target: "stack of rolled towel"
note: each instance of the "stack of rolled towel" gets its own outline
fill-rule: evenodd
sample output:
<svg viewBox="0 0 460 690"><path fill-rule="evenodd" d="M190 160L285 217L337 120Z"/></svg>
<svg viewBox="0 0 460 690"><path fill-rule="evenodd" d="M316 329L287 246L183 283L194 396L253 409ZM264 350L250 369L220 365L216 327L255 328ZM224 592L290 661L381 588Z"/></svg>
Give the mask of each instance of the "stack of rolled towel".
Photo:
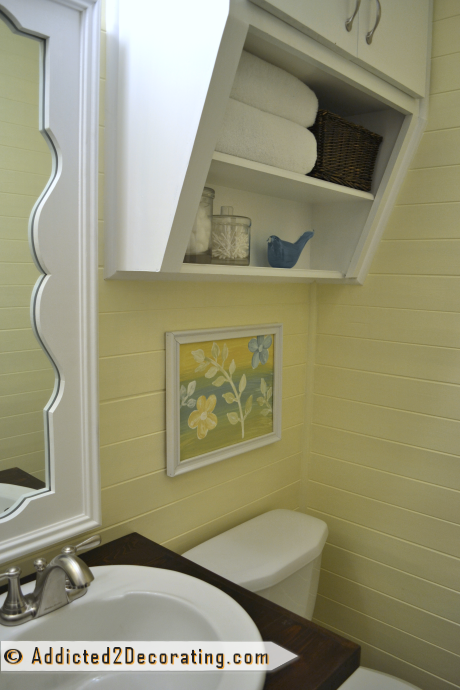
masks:
<svg viewBox="0 0 460 690"><path fill-rule="evenodd" d="M318 100L312 90L297 78L285 71L247 52L243 51L232 89L222 128L216 147L218 151L302 174L310 172L314 166L317 154L315 137L307 128L314 124L318 108Z"/></svg>

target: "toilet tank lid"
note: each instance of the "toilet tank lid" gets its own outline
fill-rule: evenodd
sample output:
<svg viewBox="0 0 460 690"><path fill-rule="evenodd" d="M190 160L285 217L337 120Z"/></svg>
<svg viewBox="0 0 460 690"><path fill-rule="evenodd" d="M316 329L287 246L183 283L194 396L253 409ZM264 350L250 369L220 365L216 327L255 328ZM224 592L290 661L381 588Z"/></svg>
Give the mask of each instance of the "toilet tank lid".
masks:
<svg viewBox="0 0 460 690"><path fill-rule="evenodd" d="M326 523L314 517L290 510L278 509L263 514L229 530L209 540L186 552L183 556L224 577L254 592L267 588L278 583L312 561L321 554L328 532Z"/></svg>

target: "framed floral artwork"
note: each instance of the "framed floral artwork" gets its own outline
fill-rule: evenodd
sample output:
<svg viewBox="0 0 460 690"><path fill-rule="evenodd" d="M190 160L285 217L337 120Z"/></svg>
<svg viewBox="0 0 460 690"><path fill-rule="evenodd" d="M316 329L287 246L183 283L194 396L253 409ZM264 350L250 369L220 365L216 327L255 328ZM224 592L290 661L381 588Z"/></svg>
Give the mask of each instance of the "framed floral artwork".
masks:
<svg viewBox="0 0 460 690"><path fill-rule="evenodd" d="M166 333L167 475L174 476L280 440L281 431L282 345L282 323L256 326Z"/></svg>

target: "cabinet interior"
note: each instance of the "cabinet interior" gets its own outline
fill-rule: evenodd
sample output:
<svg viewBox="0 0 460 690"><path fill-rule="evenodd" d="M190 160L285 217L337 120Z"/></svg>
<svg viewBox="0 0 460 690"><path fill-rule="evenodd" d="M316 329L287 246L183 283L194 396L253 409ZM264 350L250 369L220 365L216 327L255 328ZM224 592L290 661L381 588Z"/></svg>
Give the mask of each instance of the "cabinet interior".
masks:
<svg viewBox="0 0 460 690"><path fill-rule="evenodd" d="M380 99L378 95L365 90L342 75L317 65L306 55L302 55L258 29L250 27L244 47L247 51L291 73L306 83L318 96L319 108L328 110L383 136L375 168L371 193L368 193L216 152L210 165L206 185L215 188L214 213L218 214L222 205L233 206L235 214L251 217L251 267L268 267L267 252L267 239L272 233L294 242L303 232L314 229L315 235L307 245L294 269L267 269L275 276L288 272L301 278L320 277L320 272L334 272L338 278L346 275L351 260L370 215L374 199L382 182L406 116ZM241 271L239 267L202 266L186 269L193 272L214 273L218 270L223 274Z"/></svg>

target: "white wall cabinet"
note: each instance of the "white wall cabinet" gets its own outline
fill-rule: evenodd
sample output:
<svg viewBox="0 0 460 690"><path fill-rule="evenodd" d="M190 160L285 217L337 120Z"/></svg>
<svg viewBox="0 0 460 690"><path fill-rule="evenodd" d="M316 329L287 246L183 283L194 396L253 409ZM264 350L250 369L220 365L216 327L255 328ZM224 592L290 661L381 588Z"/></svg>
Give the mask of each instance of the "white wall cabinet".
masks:
<svg viewBox="0 0 460 690"><path fill-rule="evenodd" d="M430 4L428 0L345 0L255 0L250 0L254 3L321 42L340 52L345 52L349 57L413 96L420 97L425 96L427 46ZM376 25L379 12L380 20L369 45L365 37ZM355 12L351 30L347 31L346 20L352 18Z"/></svg>
<svg viewBox="0 0 460 690"><path fill-rule="evenodd" d="M414 97L330 47L247 0L177 0L173 3L152 3L147 0L108 0L108 50L106 116L106 279L255 280L362 282L425 124L426 100ZM214 151L242 48L298 76L316 92L320 106L383 135L370 194ZM233 206L235 213L252 218L250 267L184 264L183 259L204 185L216 189L215 214L222 205ZM272 269L267 263L267 239L272 233L292 241L311 228L316 232L294 269ZM343 16L352 14L354 2L330 0L297 3L293 0L270 0L272 4L315 6L316 31L326 30L333 8L341 9ZM419 26L419 41L426 48L429 33ZM358 43L355 27L347 35ZM427 61L422 71L427 78Z"/></svg>

